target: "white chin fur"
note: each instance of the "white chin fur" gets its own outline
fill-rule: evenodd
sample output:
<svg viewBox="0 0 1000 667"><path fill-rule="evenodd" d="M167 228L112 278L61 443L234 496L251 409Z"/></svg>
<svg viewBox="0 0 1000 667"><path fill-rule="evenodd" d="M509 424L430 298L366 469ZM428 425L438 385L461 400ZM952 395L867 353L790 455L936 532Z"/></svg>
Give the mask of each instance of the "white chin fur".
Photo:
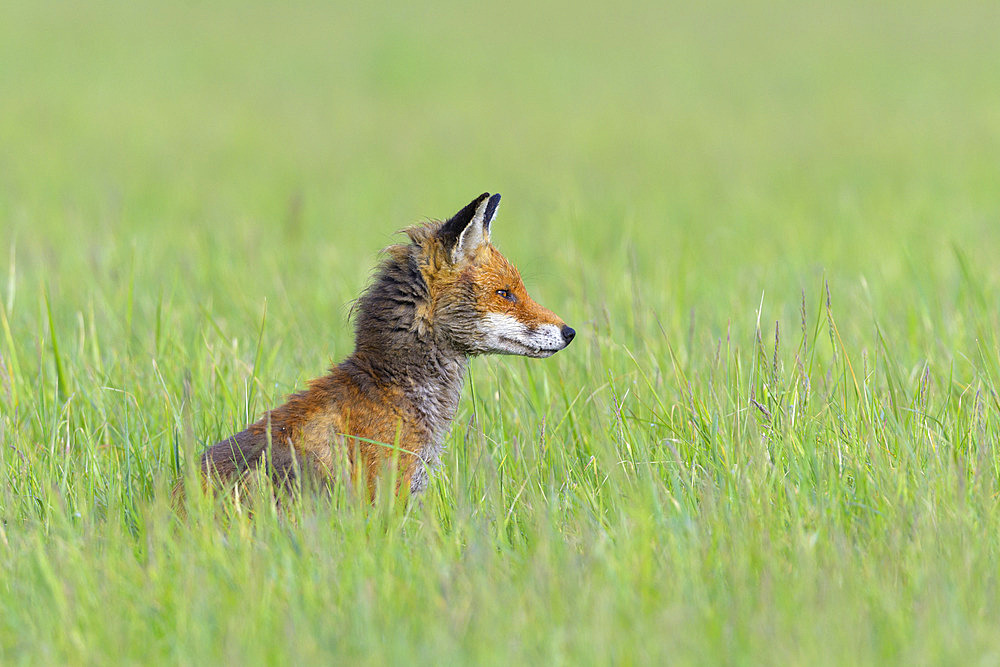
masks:
<svg viewBox="0 0 1000 667"><path fill-rule="evenodd" d="M492 353L509 354L533 357L548 357L567 346L559 328L553 324L539 325L532 330L526 325L514 317L507 315L490 313L482 319L481 331L484 335L486 351Z"/></svg>

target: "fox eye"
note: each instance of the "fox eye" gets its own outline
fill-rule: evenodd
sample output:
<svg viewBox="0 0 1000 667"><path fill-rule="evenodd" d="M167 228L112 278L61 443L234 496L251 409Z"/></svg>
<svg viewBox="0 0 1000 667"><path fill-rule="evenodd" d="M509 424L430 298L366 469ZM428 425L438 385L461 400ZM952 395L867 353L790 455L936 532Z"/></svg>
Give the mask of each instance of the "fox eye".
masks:
<svg viewBox="0 0 1000 667"><path fill-rule="evenodd" d="M507 289L501 289L496 291L497 295L509 301L513 302L517 302L517 297Z"/></svg>

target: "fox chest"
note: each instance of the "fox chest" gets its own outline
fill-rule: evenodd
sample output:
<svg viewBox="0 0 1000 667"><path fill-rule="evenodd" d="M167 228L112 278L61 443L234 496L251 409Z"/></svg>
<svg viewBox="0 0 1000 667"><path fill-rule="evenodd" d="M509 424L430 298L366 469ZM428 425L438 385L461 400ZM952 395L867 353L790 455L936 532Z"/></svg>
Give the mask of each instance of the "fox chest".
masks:
<svg viewBox="0 0 1000 667"><path fill-rule="evenodd" d="M413 451L417 456L411 476L410 493L418 493L425 490L431 475L440 465L440 458L444 448L444 442L458 407L461 383L459 378L447 391L442 391L441 386L414 384L407 393L408 402L412 409L421 434L419 446Z"/></svg>
<svg viewBox="0 0 1000 667"><path fill-rule="evenodd" d="M458 404L458 397L443 398L440 394L418 388L402 405L393 401L377 410L369 410L363 415L355 410L348 420L336 412L311 420L303 424L298 438L289 439L289 443L304 459L314 461L319 469L336 478L343 465L350 464L354 457L352 452L357 451L366 466L376 469L392 458L398 446L401 455L400 462L406 467L400 472L410 479L410 493L419 493L425 489L434 470L439 467L445 439Z"/></svg>

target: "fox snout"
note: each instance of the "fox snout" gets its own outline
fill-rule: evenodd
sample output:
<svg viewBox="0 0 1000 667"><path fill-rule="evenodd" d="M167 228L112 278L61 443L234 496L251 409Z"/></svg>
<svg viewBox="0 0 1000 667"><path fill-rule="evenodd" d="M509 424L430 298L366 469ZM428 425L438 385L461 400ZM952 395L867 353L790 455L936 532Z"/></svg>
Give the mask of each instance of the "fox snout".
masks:
<svg viewBox="0 0 1000 667"><path fill-rule="evenodd" d="M563 324L559 325L547 325L558 329L558 341L556 341L549 331L544 332L538 355L527 355L532 356L546 357L550 356L556 352L566 348L574 338L576 334L575 330L567 325ZM550 341L558 343L551 347L545 346L545 342ZM532 336L529 336L529 345Z"/></svg>
<svg viewBox="0 0 1000 667"><path fill-rule="evenodd" d="M542 357L550 356L558 351L566 348L572 341L575 337L576 333L574 329L564 324L559 325L546 325L549 326L555 326L558 328L559 344L553 347L539 347L540 352L537 356ZM527 355L530 356L536 356L536 355ZM549 334L549 332L544 333Z"/></svg>
<svg viewBox="0 0 1000 667"><path fill-rule="evenodd" d="M485 345L485 351L491 353L508 354L540 358L548 357L568 346L575 336L575 330L562 323L549 323L525 322L510 314L489 313L483 317L480 329Z"/></svg>

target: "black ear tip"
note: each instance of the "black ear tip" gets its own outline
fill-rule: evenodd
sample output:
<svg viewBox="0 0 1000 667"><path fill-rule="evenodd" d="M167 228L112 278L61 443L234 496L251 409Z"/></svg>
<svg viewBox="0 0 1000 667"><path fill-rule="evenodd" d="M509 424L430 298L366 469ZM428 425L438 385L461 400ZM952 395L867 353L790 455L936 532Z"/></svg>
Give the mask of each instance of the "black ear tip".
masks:
<svg viewBox="0 0 1000 667"><path fill-rule="evenodd" d="M492 195L489 200L484 215L484 219L487 225L492 221L502 196L498 193Z"/></svg>

